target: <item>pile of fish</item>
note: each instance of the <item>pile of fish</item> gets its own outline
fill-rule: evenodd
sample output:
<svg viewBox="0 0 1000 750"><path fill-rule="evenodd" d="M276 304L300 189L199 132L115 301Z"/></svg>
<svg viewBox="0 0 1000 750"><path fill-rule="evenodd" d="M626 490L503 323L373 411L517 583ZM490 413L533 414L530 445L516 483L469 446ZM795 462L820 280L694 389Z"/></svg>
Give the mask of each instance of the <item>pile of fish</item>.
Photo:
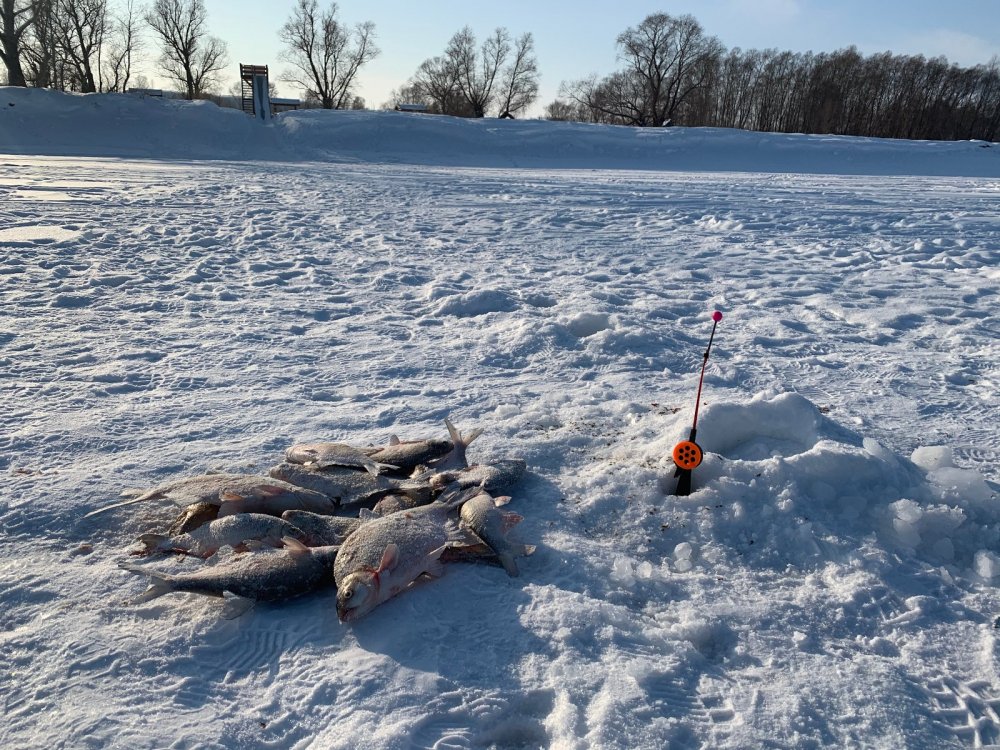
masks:
<svg viewBox="0 0 1000 750"><path fill-rule="evenodd" d="M225 599L222 617L237 617L258 601L281 601L330 585L337 586L337 613L342 622L353 621L423 577L438 577L447 563L468 562L498 565L513 577L519 573L515 558L532 553L534 547L509 541L507 534L523 517L500 509L510 498L500 494L520 480L527 467L522 459L501 459L488 464L469 464L465 451L482 430L463 435L446 419L450 439L399 440L395 435L386 446L358 447L340 443L297 444L286 450L284 461L262 476L217 473L186 478L144 491L123 493L131 498L86 514L90 516L145 501L167 498L184 508L167 532L142 534L136 555L184 554L214 561L195 573L171 574L142 565L122 563L123 569L150 577L152 585L132 602L141 603L172 592L198 593Z"/></svg>

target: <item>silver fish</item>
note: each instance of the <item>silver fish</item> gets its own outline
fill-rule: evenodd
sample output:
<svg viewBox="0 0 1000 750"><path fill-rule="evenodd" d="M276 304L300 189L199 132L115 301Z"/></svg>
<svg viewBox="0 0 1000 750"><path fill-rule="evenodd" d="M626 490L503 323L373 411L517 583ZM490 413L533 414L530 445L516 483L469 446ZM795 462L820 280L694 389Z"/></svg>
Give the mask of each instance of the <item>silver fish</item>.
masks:
<svg viewBox="0 0 1000 750"><path fill-rule="evenodd" d="M502 492L519 481L523 476L526 470L526 462L520 459L501 459L489 464L476 464L463 469L443 472L430 477L429 481L434 488L438 489L452 485L462 489L480 486L488 493Z"/></svg>
<svg viewBox="0 0 1000 750"><path fill-rule="evenodd" d="M169 574L126 563L119 564L124 570L151 577L151 587L130 602L136 604L146 602L172 592L185 592L228 598L222 617L230 618L239 616L257 601L275 601L293 598L333 582L330 571L337 555L337 548L333 546L309 548L292 539L286 539L287 548L279 550L259 550L189 574Z"/></svg>
<svg viewBox="0 0 1000 750"><path fill-rule="evenodd" d="M375 461L396 466L400 472L410 473L418 466L427 464L442 457L454 449L454 444L451 440L435 439L429 439L405 441L400 441L398 437L393 434L388 446L378 447L373 450L365 449L371 459Z"/></svg>
<svg viewBox="0 0 1000 750"><path fill-rule="evenodd" d="M406 588L421 575L439 576L442 572L441 556L450 541L458 541L457 530L447 528L448 514L479 492L478 488L462 493L451 493L446 499L413 509L367 520L342 544L334 566L334 577L338 587L337 608L339 619L344 622L355 620Z"/></svg>
<svg viewBox="0 0 1000 750"><path fill-rule="evenodd" d="M508 497L494 498L486 492L482 492L463 504L460 513L461 521L495 552L508 575L514 578L520 574L514 558L519 556L529 555L535 551L533 546L509 542L506 535L510 528L523 519L519 514L502 512L499 507L509 501Z"/></svg>
<svg viewBox="0 0 1000 750"><path fill-rule="evenodd" d="M362 468L377 477L382 469L394 470L399 468L393 465L380 463L368 456L366 450L340 443L304 443L294 445L286 451L285 458L287 462L305 465L313 468L320 469L334 466Z"/></svg>
<svg viewBox="0 0 1000 750"><path fill-rule="evenodd" d="M361 471L344 467L334 467L324 470L318 470L294 463L285 462L273 467L268 471L271 476L297 486L313 490L335 499L340 506L369 503L373 504L386 495L401 491L429 497L429 485L423 481L393 479L382 475L375 476Z"/></svg>
<svg viewBox="0 0 1000 750"><path fill-rule="evenodd" d="M381 516L421 506L430 502L430 497L414 497L410 495L402 494L390 494L382 498L373 506L372 510L375 515Z"/></svg>
<svg viewBox="0 0 1000 750"><path fill-rule="evenodd" d="M460 433L450 420L446 418L445 423L453 444L452 450L442 457L427 463L427 467L439 472L462 469L469 465L467 460L466 453L468 446L483 433L483 429L477 428L464 436Z"/></svg>
<svg viewBox="0 0 1000 750"><path fill-rule="evenodd" d="M220 506L220 516L238 512L263 512L278 514L284 510L292 508L306 509L321 512L335 507L335 502L321 493L267 477L229 474L210 474L174 481L140 493L136 497L87 513L84 518L96 515L112 509L154 499L168 498L182 506L204 503ZM243 504L223 505L239 502Z"/></svg>
<svg viewBox="0 0 1000 750"><path fill-rule="evenodd" d="M190 532L171 537L157 534L143 534L138 538L145 548L140 554L152 554L158 552L180 552L204 558L210 557L222 547L229 546L237 550L246 548L245 543L251 541L277 548L283 546L282 537L290 537L306 544L306 535L292 524L270 515L250 513L243 513L214 520Z"/></svg>
<svg viewBox="0 0 1000 750"><path fill-rule="evenodd" d="M317 514L306 511L291 510L282 514L282 519L303 532L305 538L300 541L309 546L318 546L339 545L352 533L356 530L361 523L361 519Z"/></svg>

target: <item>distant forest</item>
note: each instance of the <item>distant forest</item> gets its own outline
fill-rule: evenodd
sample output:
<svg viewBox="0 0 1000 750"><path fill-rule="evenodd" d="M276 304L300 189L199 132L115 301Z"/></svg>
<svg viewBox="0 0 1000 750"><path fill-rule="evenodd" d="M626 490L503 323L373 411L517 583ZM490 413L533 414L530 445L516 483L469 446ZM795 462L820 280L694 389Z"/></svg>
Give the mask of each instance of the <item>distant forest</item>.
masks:
<svg viewBox="0 0 1000 750"><path fill-rule="evenodd" d="M1000 57L970 68L951 64L944 58L882 53L864 56L854 47L829 53L727 49L716 37L707 35L694 17L655 13L617 35L619 71L562 83L558 98L543 108L547 119L652 127L674 125L727 127L752 130L940 140L1000 140ZM209 34L205 0L154 0L146 7L137 0L21 0L0 0L0 72L9 84L87 92L118 91L149 86L135 68L154 45L158 50L157 71L186 97L219 100L219 78L230 64L225 42ZM499 27L480 45L467 26L456 33L441 54L424 60L384 106L410 105L427 112L467 117L522 116L538 99L540 73L531 32L515 36ZM372 21L349 26L339 20L336 2L322 9L317 0L296 0L287 21L275 31L283 45L282 58L288 65L279 78L301 90L305 106L339 109L365 107L357 93L359 73L380 53ZM240 96L239 82L228 93Z"/></svg>
<svg viewBox="0 0 1000 750"><path fill-rule="evenodd" d="M965 69L944 59L883 53L864 56L854 47L829 53L798 53L774 50L726 50L716 37L706 36L694 17L655 14L617 36L617 44L623 69L603 78L593 77L563 84L559 99L545 107L548 118L643 126L679 125L728 127L773 132L800 132L914 139L978 139L995 142L1000 136L1000 60L995 56L989 63Z"/></svg>

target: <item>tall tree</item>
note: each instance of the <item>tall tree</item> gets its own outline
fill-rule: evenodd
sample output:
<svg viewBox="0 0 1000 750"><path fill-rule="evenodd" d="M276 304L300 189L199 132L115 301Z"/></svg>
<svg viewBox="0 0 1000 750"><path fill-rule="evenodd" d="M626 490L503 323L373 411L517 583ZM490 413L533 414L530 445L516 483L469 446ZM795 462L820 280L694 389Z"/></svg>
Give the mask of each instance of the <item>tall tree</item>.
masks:
<svg viewBox="0 0 1000 750"><path fill-rule="evenodd" d="M452 61L444 56L438 56L424 61L412 78L408 87L404 87L403 91L411 101L402 103L426 102L431 106L431 110L439 114L463 116L471 114L460 90L457 71Z"/></svg>
<svg viewBox="0 0 1000 750"><path fill-rule="evenodd" d="M510 34L505 28L498 27L483 44L481 49L477 51L475 37L470 27L466 26L452 37L445 51L445 56L454 70L459 90L471 109L473 117L484 117L494 98L494 87L499 72L510 50Z"/></svg>
<svg viewBox="0 0 1000 750"><path fill-rule="evenodd" d="M324 12L319 10L317 0L298 0L291 16L279 32L279 38L285 45L284 58L295 68L284 73L283 80L306 89L308 98L316 98L325 109L337 109L350 107L355 98L353 89L358 71L381 52L374 42L374 23L368 22L361 23L349 30L337 20L338 6L333 2Z"/></svg>
<svg viewBox="0 0 1000 750"><path fill-rule="evenodd" d="M163 46L160 64L167 77L179 83L188 99L194 99L216 84L216 75L228 63L226 45L221 39L207 35L207 13L203 0L156 0L146 16L147 22L159 38Z"/></svg>
<svg viewBox="0 0 1000 750"><path fill-rule="evenodd" d="M513 114L522 111L537 99L539 89L537 60L534 54L533 36L529 31L515 41L512 62L505 70L502 78L498 111L500 115L507 113Z"/></svg>
<svg viewBox="0 0 1000 750"><path fill-rule="evenodd" d="M618 36L619 57L625 65L624 69L600 81L587 79L566 88L566 94L589 109L625 124L645 126L658 126L671 121L679 114L679 108L692 93L708 84L717 67L711 62L722 55L722 45L716 38L705 36L699 23L690 15L675 17L659 12L649 16L635 28L629 28Z"/></svg>
<svg viewBox="0 0 1000 750"><path fill-rule="evenodd" d="M0 58L6 67L8 85L26 87L27 83L21 66L22 44L25 34L34 20L34 3L29 0L0 0Z"/></svg>
<svg viewBox="0 0 1000 750"><path fill-rule="evenodd" d="M133 74L133 66L141 53L143 42L139 25L139 14L134 0L127 0L126 4L110 23L106 48L104 67L105 90L126 92Z"/></svg>
<svg viewBox="0 0 1000 750"><path fill-rule="evenodd" d="M84 93L92 93L99 90L100 76L98 57L105 36L107 20L107 0L55 0L54 26L57 33L56 43L71 72L72 83L71 87Z"/></svg>

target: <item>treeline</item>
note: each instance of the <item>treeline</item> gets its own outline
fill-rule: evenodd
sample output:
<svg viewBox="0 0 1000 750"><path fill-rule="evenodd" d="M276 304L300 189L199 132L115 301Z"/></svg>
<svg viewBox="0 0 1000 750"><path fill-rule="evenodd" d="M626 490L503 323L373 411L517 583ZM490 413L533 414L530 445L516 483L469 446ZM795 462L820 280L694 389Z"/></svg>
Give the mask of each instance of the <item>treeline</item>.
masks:
<svg viewBox="0 0 1000 750"><path fill-rule="evenodd" d="M150 36L159 53L155 68L187 99L204 98L219 100L219 75L230 65L226 42L210 34L204 0L152 0L151 4L140 9L134 0L121 0L114 6L106 0L0 0L0 55L9 85L51 88L84 93L126 91L129 87L148 88L148 80L135 72L150 50ZM336 2L321 10L316 0L297 0L289 18L276 32L284 46L282 56L289 65L280 78L302 88L307 105L329 108L358 107L360 102L355 92L358 71L379 54L371 21L349 27L338 20ZM240 96L239 81L228 93Z"/></svg>
<svg viewBox="0 0 1000 750"><path fill-rule="evenodd" d="M548 118L641 126L679 125L728 127L775 132L822 133L912 139L978 139L994 141L1000 138L1000 61L995 56L990 63L965 69L944 59L883 53L863 57L854 47L830 53L798 53L769 50L726 50L717 38L706 35L694 17L655 14L617 36L617 47L625 68L603 78L593 77L563 84L559 98L545 109Z"/></svg>
<svg viewBox="0 0 1000 750"><path fill-rule="evenodd" d="M914 139L1000 139L1000 59L965 69L944 59L884 53L864 56L854 47L829 53L726 49L717 38L706 34L694 17L656 13L618 35L615 41L622 68L615 73L562 83L559 98L544 109L548 119L654 127L666 125L713 126L765 131L819 133ZM131 0L45 0L0 0L0 55L9 85L48 87L83 92L120 91L149 84L134 72L149 50L151 35L159 51L157 70L187 98L217 98L219 74L230 64L225 42L209 34L204 0L154 0L142 10ZM468 26L455 33L442 54L426 59L384 106L415 104L430 112L467 117L521 115L538 99L539 71L531 32L515 37L500 26L480 45ZM288 19L277 31L288 67L278 78L303 90L306 105L335 109L364 107L356 92L358 71L379 54L373 23L342 24L334 1L322 10L316 0L297 0ZM239 96L239 82L228 93Z"/></svg>

